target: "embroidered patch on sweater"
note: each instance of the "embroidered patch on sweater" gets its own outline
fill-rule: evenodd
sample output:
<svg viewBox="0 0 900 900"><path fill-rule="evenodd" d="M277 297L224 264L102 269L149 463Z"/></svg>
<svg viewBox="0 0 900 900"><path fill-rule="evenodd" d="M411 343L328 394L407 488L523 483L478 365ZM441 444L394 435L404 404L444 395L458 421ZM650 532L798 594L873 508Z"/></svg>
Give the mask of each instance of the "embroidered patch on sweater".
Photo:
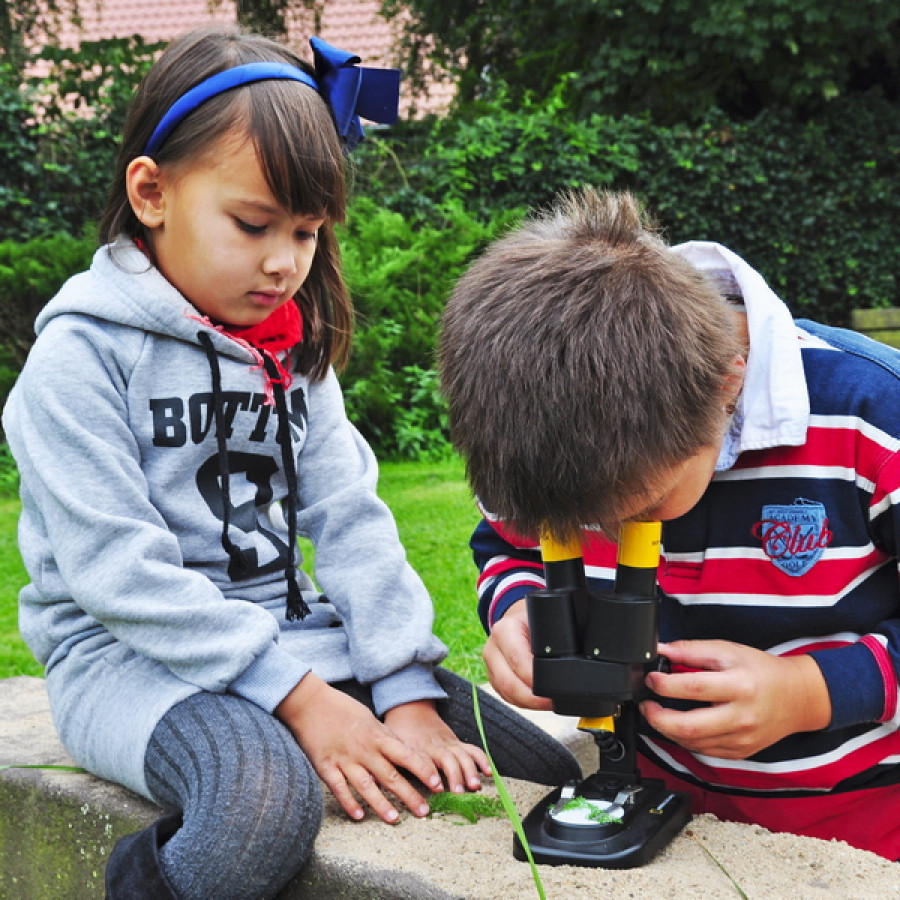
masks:
<svg viewBox="0 0 900 900"><path fill-rule="evenodd" d="M833 535L828 526L828 519L824 505L820 502L798 498L791 504L779 504L763 505L762 518L754 527L753 534L761 541L764 552L779 569L789 576L800 576L809 572L822 556L826 547L831 543Z"/></svg>

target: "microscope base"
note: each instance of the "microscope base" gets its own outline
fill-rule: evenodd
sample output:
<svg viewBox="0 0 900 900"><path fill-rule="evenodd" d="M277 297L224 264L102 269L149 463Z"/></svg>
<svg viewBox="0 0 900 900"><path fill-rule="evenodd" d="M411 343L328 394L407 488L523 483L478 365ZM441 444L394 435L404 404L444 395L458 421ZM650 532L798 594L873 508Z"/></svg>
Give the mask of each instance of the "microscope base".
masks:
<svg viewBox="0 0 900 900"><path fill-rule="evenodd" d="M622 869L643 866L666 845L691 818L690 801L686 794L669 791L660 780L614 777L598 773L584 780L557 788L535 806L523 821L523 829L534 860L538 864L569 865ZM513 849L515 858L525 861L528 856L516 836Z"/></svg>

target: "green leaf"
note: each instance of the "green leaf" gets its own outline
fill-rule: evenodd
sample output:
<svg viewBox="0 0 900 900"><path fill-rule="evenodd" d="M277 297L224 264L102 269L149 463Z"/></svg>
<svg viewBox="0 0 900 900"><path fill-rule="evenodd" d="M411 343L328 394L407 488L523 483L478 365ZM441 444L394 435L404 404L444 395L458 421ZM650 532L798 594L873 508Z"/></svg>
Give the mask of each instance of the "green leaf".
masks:
<svg viewBox="0 0 900 900"><path fill-rule="evenodd" d="M458 815L473 824L482 818L499 817L505 816L505 810L501 800L483 795L466 793L458 795L448 791L434 794L428 800L432 815Z"/></svg>

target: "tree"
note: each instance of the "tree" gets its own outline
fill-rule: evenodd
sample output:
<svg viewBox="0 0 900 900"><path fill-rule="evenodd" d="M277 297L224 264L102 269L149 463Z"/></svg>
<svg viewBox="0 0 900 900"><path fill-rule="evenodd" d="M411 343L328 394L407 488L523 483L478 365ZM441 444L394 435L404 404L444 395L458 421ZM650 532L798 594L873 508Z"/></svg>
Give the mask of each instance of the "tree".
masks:
<svg viewBox="0 0 900 900"><path fill-rule="evenodd" d="M520 96L528 91L546 96L564 73L575 73L569 84L571 98L583 114L598 111L620 114L649 111L658 122L692 121L714 105L734 116L748 118L769 106L784 106L808 116L839 94L878 86L894 102L900 101L900 4L886 0L648 0L507 0L502 5L488 0L382 0L383 13L404 23L406 66L411 83L421 88L426 67L436 64L458 80L460 103L492 96L501 83Z"/></svg>
<svg viewBox="0 0 900 900"><path fill-rule="evenodd" d="M248 30L276 38L288 35L290 20L305 14L311 14L313 22L313 31L318 33L325 0L235 0L237 22ZM222 0L208 0L215 7L221 6Z"/></svg>

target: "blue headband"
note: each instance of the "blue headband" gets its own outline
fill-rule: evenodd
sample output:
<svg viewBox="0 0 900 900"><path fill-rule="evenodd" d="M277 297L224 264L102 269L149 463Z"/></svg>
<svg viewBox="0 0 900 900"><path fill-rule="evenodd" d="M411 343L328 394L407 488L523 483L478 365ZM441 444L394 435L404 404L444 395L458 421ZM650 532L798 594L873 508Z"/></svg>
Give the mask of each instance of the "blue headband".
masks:
<svg viewBox="0 0 900 900"><path fill-rule="evenodd" d="M315 79L299 68L284 63L272 62L256 62L233 67L209 77L182 95L167 111L154 130L144 149L145 154L151 156L157 153L171 133L185 117L210 98L237 87L261 80L286 79L298 81L316 90L323 98L333 114L338 133L343 140L347 151L352 150L364 137L360 116L378 123L391 124L397 120L400 76L399 70L359 67L360 57L333 47L316 36L310 39L314 57Z"/></svg>

